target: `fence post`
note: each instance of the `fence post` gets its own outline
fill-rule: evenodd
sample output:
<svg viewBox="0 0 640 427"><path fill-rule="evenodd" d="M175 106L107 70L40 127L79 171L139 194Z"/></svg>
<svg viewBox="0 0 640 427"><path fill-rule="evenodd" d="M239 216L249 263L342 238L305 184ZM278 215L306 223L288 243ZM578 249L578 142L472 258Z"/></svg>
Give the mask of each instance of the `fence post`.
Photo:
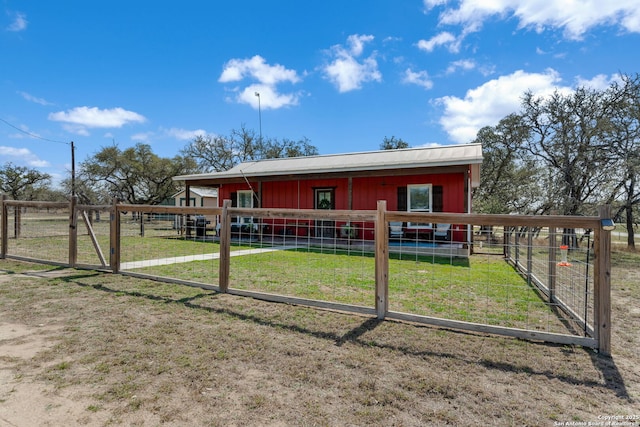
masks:
<svg viewBox="0 0 640 427"><path fill-rule="evenodd" d="M118 203L118 199L114 197L112 204L110 215L110 267L113 273L118 273L120 269L120 254L121 244L120 240L121 230L120 215L117 208Z"/></svg>
<svg viewBox="0 0 640 427"><path fill-rule="evenodd" d="M385 216L386 208L386 200L381 200L377 202L377 210L375 228L375 279L376 283L375 300L375 306L378 320L384 319L388 310L388 281L389 259L388 249L389 245L389 234Z"/></svg>
<svg viewBox="0 0 640 427"><path fill-rule="evenodd" d="M225 293L228 292L230 269L230 251L231 229L231 224L229 210L228 210L232 202L231 200L224 200L221 218L220 238L219 271L219 285L220 291Z"/></svg>
<svg viewBox="0 0 640 427"><path fill-rule="evenodd" d="M527 239L527 272L526 270L527 276L527 284L531 287L532 279L533 257L533 232L531 226L527 226L528 230Z"/></svg>
<svg viewBox="0 0 640 427"><path fill-rule="evenodd" d="M503 226L503 240L502 244L503 254L504 256L507 260L511 260L511 226Z"/></svg>
<svg viewBox="0 0 640 427"><path fill-rule="evenodd" d="M1 198L1 213L0 211L1 219L1 228L0 232L2 237L0 248L0 259L5 259L7 253L8 245L8 210L5 202L6 202L7 197L4 193Z"/></svg>
<svg viewBox="0 0 640 427"><path fill-rule="evenodd" d="M14 206L14 236L16 240L20 238L21 236L21 221L22 207L18 206Z"/></svg>
<svg viewBox="0 0 640 427"><path fill-rule="evenodd" d="M514 233L514 239L515 263L516 267L520 268L520 241L519 243L520 237L520 231L519 227L514 227L515 232Z"/></svg>
<svg viewBox="0 0 640 427"><path fill-rule="evenodd" d="M549 227L549 248L548 271L548 282L549 298L549 302L553 303L555 300L556 276L557 272L557 231L555 227Z"/></svg>
<svg viewBox="0 0 640 427"><path fill-rule="evenodd" d="M69 264L71 267L75 267L77 263L77 213L76 209L77 203L77 197L75 195L71 197L69 205L69 243L68 241L69 249Z"/></svg>
<svg viewBox="0 0 640 427"><path fill-rule="evenodd" d="M594 245L595 251L594 274L594 306L595 332L598 343L598 349L600 353L608 356L611 352L611 255L611 231L603 230L601 226L595 229ZM598 207L600 219L607 219L611 218L611 207L607 205Z"/></svg>

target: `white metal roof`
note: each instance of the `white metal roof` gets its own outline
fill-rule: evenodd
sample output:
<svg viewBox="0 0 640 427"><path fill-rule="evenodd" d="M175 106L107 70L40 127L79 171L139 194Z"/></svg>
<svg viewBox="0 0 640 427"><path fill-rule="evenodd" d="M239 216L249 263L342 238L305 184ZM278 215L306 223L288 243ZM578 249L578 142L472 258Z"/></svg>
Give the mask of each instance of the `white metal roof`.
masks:
<svg viewBox="0 0 640 427"><path fill-rule="evenodd" d="M339 172L400 169L478 164L482 164L482 145L476 143L422 148L418 148L339 154L286 158L267 159L242 163L226 171L210 173L177 176L172 179L179 181L225 178L260 177L269 176Z"/></svg>
<svg viewBox="0 0 640 427"><path fill-rule="evenodd" d="M203 197L211 197L216 198L218 195L218 189L216 188L196 187L191 187L190 192L198 196ZM183 189L172 196L173 198L177 197L185 192L185 190Z"/></svg>

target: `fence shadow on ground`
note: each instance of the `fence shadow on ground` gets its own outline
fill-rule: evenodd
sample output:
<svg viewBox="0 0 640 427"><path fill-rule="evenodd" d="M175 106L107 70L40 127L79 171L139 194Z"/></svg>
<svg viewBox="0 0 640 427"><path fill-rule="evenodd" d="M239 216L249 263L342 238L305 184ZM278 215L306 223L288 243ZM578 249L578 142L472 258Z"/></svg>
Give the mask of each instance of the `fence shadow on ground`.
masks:
<svg viewBox="0 0 640 427"><path fill-rule="evenodd" d="M306 335L319 339L333 341L337 347L348 343L365 348L374 348L396 352L411 356L423 358L433 358L441 360L452 360L471 367L481 367L506 373L519 374L524 372L529 375L546 377L568 385L578 385L611 391L618 399L631 400L621 374L617 367L613 358L579 346L568 346L555 343L528 341L527 345L538 347L542 350L550 348L566 349L589 358L595 369L602 373L603 381L588 380L564 373L559 373L551 369L541 369L537 362L526 364L522 359L516 362L504 360L491 360L479 357L477 352L462 351L458 353L432 349L424 349L420 350L403 345L390 343L372 337L362 338L365 334L372 332L386 322L391 322L409 327L432 330L437 334L454 334L458 342L461 336L474 340L484 340L489 335L447 328L441 328L391 320L382 320L375 318L364 318L362 323L342 335L333 330L314 330L292 322L288 323L254 313L250 314L226 307L214 307L198 304L197 301L206 298L217 299L225 295L217 292L205 292L183 298L176 299L150 293L113 288L102 284L92 284L81 280L101 273L92 273L60 277L62 281L82 287L94 289L98 291L171 304L178 304L191 309L229 316L240 321L249 321L262 326ZM353 318L363 318L363 315L304 307L310 310L319 310L339 316L349 316ZM270 301L268 304L279 304Z"/></svg>
<svg viewBox="0 0 640 427"><path fill-rule="evenodd" d="M619 398L631 401L632 399L628 392L623 378L615 362L614 357L604 356L592 351L589 352L594 368L602 373L606 388L614 392L618 398Z"/></svg>

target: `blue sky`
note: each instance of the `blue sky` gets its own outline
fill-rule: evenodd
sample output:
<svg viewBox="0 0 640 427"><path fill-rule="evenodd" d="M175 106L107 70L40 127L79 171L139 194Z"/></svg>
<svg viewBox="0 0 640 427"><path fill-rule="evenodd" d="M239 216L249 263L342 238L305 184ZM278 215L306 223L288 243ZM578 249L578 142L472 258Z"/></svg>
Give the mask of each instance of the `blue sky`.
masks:
<svg viewBox="0 0 640 427"><path fill-rule="evenodd" d="M640 0L493 0L402 0L327 0L314 2L294 0L198 1L172 2L139 0L35 2L4 0L0 1L0 163L10 162L50 173L56 181L67 176L71 168L70 141L74 141L77 164L114 142L123 149L143 141L162 157L173 157L199 133L226 135L242 126L259 132L261 118L263 137L297 139L307 138L324 154L377 150L384 137L399 137L414 147L435 144L445 145L472 141L480 127L496 124L502 117L518 110L521 96L527 89L538 94L573 90L578 84L604 89L618 73L639 73Z"/></svg>

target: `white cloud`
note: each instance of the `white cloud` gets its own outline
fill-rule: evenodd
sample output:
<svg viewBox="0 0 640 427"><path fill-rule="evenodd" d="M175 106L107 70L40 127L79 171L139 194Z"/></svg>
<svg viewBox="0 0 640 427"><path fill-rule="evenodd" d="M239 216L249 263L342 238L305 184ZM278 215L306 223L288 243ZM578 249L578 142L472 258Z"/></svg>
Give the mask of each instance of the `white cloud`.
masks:
<svg viewBox="0 0 640 427"><path fill-rule="evenodd" d="M18 126L12 126L14 127L21 132L9 134L8 136L12 139L24 139L36 137L34 138L39 138L42 136L37 133L33 131L30 130L29 127L23 124L19 124Z"/></svg>
<svg viewBox="0 0 640 427"><path fill-rule="evenodd" d="M620 75L615 75L610 77L603 74L599 74L590 79L585 79L579 76L576 80L576 86L581 87L585 87L596 90L605 90L610 87L612 83L617 82L621 82Z"/></svg>
<svg viewBox="0 0 640 427"><path fill-rule="evenodd" d="M54 121L62 122L65 129L70 132L82 135L88 135L88 128L120 128L125 125L131 123L142 123L146 121L145 117L139 114L119 107L111 109L100 109L96 107L88 107L84 106L74 108L70 110L57 112L49 114L48 119Z"/></svg>
<svg viewBox="0 0 640 427"><path fill-rule="evenodd" d="M155 134L153 133L155 132L142 132L131 135L130 140L144 143L148 143Z"/></svg>
<svg viewBox="0 0 640 427"><path fill-rule="evenodd" d="M424 0L424 4L426 9L426 11L428 11L434 7L446 4L448 0Z"/></svg>
<svg viewBox="0 0 640 427"><path fill-rule="evenodd" d="M273 65L268 65L263 57L256 55L249 59L233 59L227 62L224 66L223 71L218 81L222 83L226 83L240 81L246 78L251 78L268 85L275 85L281 82L287 82L296 83L300 81L295 70L290 70L279 64Z"/></svg>
<svg viewBox="0 0 640 427"><path fill-rule="evenodd" d="M283 94L278 91L277 85L283 83L297 83L302 81L295 70L290 70L279 64L273 66L266 63L265 59L258 55L248 59L233 59L227 62L218 81L222 83L238 82L247 79L257 81L242 88L236 88L232 89L234 96L231 101L250 105L257 110L259 106L258 98L255 93L260 92L260 107L266 109L274 109L297 104L301 94L295 92Z"/></svg>
<svg viewBox="0 0 640 427"><path fill-rule="evenodd" d="M90 134L86 127L80 125L70 124L63 124L62 126L65 131L81 136L90 136Z"/></svg>
<svg viewBox="0 0 640 427"><path fill-rule="evenodd" d="M419 40L417 44L418 49L428 52L432 52L436 48L442 46L446 46L449 51L453 53L459 52L460 48L460 44L461 40L455 37L452 33L448 32L442 32L427 40Z"/></svg>
<svg viewBox="0 0 640 427"><path fill-rule="evenodd" d="M539 96L547 95L556 90L563 92L572 90L567 87L559 86L561 80L559 75L555 70L549 69L544 73L527 73L521 70L489 81L476 88L468 90L463 99L451 95L437 99L444 107L444 113L439 122L453 141L460 143L466 143L472 141L476 137L478 130L485 126L494 126L504 117L519 110L523 94L528 91Z"/></svg>
<svg viewBox="0 0 640 427"><path fill-rule="evenodd" d="M427 142L414 146L416 148L434 148L441 147L442 145L441 143L437 142Z"/></svg>
<svg viewBox="0 0 640 427"><path fill-rule="evenodd" d="M12 32L18 32L26 30L28 23L25 13L17 12L14 13L8 12L8 14L12 20L11 24L6 27L6 30Z"/></svg>
<svg viewBox="0 0 640 427"><path fill-rule="evenodd" d="M388 36L384 38L383 41L384 44L388 44L402 41L402 38L394 36Z"/></svg>
<svg viewBox="0 0 640 427"><path fill-rule="evenodd" d="M431 89L433 86L433 82L426 71L415 72L408 68L405 72L403 80L404 83L415 84L422 87L426 89Z"/></svg>
<svg viewBox="0 0 640 427"><path fill-rule="evenodd" d="M360 89L364 83L372 81L382 81L382 76L378 69L378 65L375 56L375 51L373 54L359 62L357 58L364 52L364 45L374 40L373 36L367 35L350 35L347 40L347 48L341 45L336 45L331 48L331 54L335 59L325 66L323 71L327 79L335 85L340 93Z"/></svg>
<svg viewBox="0 0 640 427"><path fill-rule="evenodd" d="M200 129L194 130L189 130L176 128L164 129L165 134L176 139L186 141L195 139L199 135L205 135L208 133L204 130Z"/></svg>
<svg viewBox="0 0 640 427"><path fill-rule="evenodd" d="M347 43L350 47L349 52L352 56L359 56L363 53L365 44L373 41L375 36L369 35L360 35L354 34L347 37Z"/></svg>
<svg viewBox="0 0 640 427"><path fill-rule="evenodd" d="M283 94L278 92L274 87L267 85L249 85L237 93L237 98L240 102L248 104L256 109L260 108L265 109L276 109L293 105L298 105L301 94L299 93L293 93ZM255 94L258 93L259 97Z"/></svg>
<svg viewBox="0 0 640 427"><path fill-rule="evenodd" d="M42 98L35 97L30 94L26 92L20 91L18 91L18 94L22 96L25 100L39 104L44 106L48 106L53 105L53 104Z"/></svg>
<svg viewBox="0 0 640 427"><path fill-rule="evenodd" d="M617 25L629 32L640 32L640 0L603 1L599 0L554 1L542 0L495 0L491 1L479 0L461 0L456 2L457 8L447 8L440 14L440 24L459 25L465 26L465 32L478 31L486 20L496 16L502 19L518 18L520 28L532 28L539 32L549 29L561 29L567 38L574 39L581 39L586 32L597 26L606 25ZM423 0L426 11L447 4L445 1L431 0Z"/></svg>
<svg viewBox="0 0 640 427"><path fill-rule="evenodd" d="M15 164L24 164L30 167L47 167L51 165L46 161L39 158L33 153L29 150L25 148L20 148L4 146L0 146L0 156L10 158L15 158Z"/></svg>
<svg viewBox="0 0 640 427"><path fill-rule="evenodd" d="M448 67L446 71L447 75L455 72L459 69L465 70L466 71L474 69L476 65L475 61L471 60L459 60L451 63Z"/></svg>

